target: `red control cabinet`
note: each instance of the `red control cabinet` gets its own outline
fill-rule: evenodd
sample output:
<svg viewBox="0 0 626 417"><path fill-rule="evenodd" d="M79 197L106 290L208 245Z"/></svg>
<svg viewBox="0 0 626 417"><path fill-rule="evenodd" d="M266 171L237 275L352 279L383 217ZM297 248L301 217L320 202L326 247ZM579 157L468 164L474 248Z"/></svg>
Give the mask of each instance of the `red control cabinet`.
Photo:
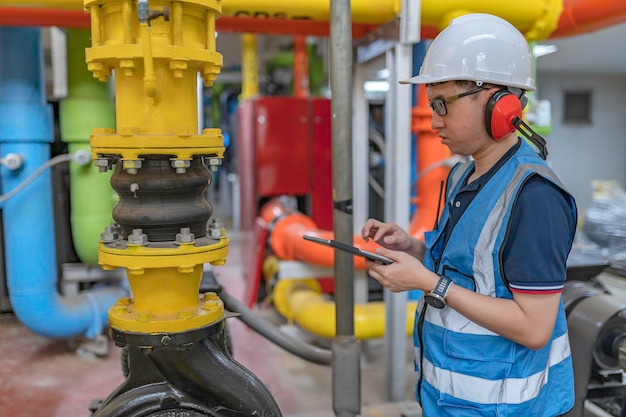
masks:
<svg viewBox="0 0 626 417"><path fill-rule="evenodd" d="M236 151L237 171L239 175L240 190L241 228L245 230L252 230L261 198L284 195L309 197L310 215L320 228L332 228L331 165L330 100L323 98L303 98L287 96L260 96L241 103L238 110L238 128Z"/></svg>

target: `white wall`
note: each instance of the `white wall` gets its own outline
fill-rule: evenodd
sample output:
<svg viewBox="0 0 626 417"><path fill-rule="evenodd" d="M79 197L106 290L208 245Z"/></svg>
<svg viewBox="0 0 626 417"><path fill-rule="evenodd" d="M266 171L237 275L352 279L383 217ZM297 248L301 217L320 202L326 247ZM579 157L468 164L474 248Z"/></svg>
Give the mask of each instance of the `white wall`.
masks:
<svg viewBox="0 0 626 417"><path fill-rule="evenodd" d="M537 74L537 98L551 101L552 115L552 129L550 134L545 137L549 149L548 161L577 201L581 220L591 203L592 195L591 181L595 179L606 180L617 180L623 188L626 184L626 75L570 74L546 72ZM567 90L592 90L591 105L591 124L587 125L563 124L564 95Z"/></svg>

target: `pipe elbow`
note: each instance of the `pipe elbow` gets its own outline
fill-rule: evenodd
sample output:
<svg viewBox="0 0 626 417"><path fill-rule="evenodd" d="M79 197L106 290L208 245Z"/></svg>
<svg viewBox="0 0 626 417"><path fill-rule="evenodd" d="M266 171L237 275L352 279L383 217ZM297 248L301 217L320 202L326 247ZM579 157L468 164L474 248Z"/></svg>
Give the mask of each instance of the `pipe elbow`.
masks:
<svg viewBox="0 0 626 417"><path fill-rule="evenodd" d="M11 293L10 299L14 311L19 320L32 331L43 336L54 339L65 339L84 335L88 338L92 339L101 334L108 320L108 309L117 302L119 298L126 295L126 291L119 287L111 286L104 286L80 294L76 296L64 298L57 293L56 289L52 288L34 293Z"/></svg>

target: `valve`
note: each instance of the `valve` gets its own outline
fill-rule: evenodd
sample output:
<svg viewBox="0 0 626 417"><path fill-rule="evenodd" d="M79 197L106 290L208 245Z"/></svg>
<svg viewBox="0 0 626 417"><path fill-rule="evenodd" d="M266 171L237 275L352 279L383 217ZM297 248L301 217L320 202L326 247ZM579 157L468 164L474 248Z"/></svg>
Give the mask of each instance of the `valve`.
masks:
<svg viewBox="0 0 626 417"><path fill-rule="evenodd" d="M170 16L169 7L163 7L162 11L159 11L149 8L148 0L138 0L138 16L141 23L146 23L149 25L150 21L159 17L163 16L165 21L170 21Z"/></svg>

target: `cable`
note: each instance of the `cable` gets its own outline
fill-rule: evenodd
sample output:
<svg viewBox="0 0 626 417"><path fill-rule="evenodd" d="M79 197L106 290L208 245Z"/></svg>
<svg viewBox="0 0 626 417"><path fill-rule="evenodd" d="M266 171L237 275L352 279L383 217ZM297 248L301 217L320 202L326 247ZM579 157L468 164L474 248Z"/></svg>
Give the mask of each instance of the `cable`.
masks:
<svg viewBox="0 0 626 417"><path fill-rule="evenodd" d="M54 157L47 161L36 170L32 174L16 187L6 194L0 196L0 204L1 204L18 194L47 169L59 163L68 162L73 160L81 165L85 165L92 159L87 152L83 150L80 150L72 154L62 154ZM87 155L88 159L84 156Z"/></svg>
<svg viewBox="0 0 626 417"><path fill-rule="evenodd" d="M520 118L516 116L512 121L513 126L521 133L530 141L535 145L538 150L538 152L542 159L546 160L548 152L545 139L538 134L528 125Z"/></svg>

